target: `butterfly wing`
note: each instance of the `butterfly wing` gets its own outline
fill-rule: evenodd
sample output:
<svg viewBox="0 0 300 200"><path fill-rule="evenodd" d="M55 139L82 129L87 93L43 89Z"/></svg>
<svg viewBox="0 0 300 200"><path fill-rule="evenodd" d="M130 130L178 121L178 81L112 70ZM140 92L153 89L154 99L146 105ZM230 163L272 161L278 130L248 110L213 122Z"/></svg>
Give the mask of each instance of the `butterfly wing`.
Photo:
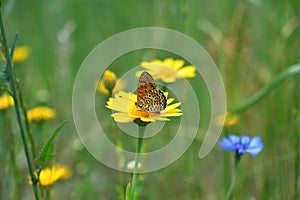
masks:
<svg viewBox="0 0 300 200"><path fill-rule="evenodd" d="M156 87L148 92L142 97L138 103L138 106L143 110L155 113L158 112L159 112L165 109L167 104L167 99L162 91L157 89Z"/></svg>
<svg viewBox="0 0 300 200"><path fill-rule="evenodd" d="M142 98L151 90L156 88L157 87L155 83L153 78L152 77L148 72L144 71L141 75L139 79L137 93L137 103L139 103Z"/></svg>

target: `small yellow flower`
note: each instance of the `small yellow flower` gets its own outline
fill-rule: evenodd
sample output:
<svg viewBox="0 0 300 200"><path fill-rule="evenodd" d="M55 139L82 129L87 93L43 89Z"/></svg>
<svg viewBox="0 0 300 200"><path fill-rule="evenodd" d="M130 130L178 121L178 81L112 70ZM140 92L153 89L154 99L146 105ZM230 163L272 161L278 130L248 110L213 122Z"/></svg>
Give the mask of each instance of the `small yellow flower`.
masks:
<svg viewBox="0 0 300 200"><path fill-rule="evenodd" d="M69 178L71 177L73 172L72 171L69 167L64 165L57 164L49 168L50 167L45 168L40 171L39 175L38 176L36 172L35 175L36 176L38 180L38 184L39 184L44 187L47 187L53 185L56 181L60 180L64 180ZM31 185L32 183L30 177L29 178L29 184Z"/></svg>
<svg viewBox="0 0 300 200"><path fill-rule="evenodd" d="M106 95L109 95L109 92L112 91L112 93L115 93L123 89L125 84L123 80L117 78L115 74L116 73L111 72L110 70L106 70L104 73L103 78L99 81L97 89L101 92Z"/></svg>
<svg viewBox="0 0 300 200"><path fill-rule="evenodd" d="M30 53L30 48L27 46L19 46L15 48L13 59L13 63L20 63L27 59L29 57ZM5 58L3 54L1 54L1 57L4 61L5 59Z"/></svg>
<svg viewBox="0 0 300 200"><path fill-rule="evenodd" d="M226 112L226 115L224 119L224 116L220 116L222 115L216 117L215 122L218 125L220 125L224 123L225 128L226 127L230 127L235 125L239 120L239 116L237 115L232 114L228 112ZM225 120L225 123L224 121Z"/></svg>
<svg viewBox="0 0 300 200"><path fill-rule="evenodd" d="M18 63L22 62L28 58L30 53L30 48L26 46L18 46L20 47L16 47L13 58L13 63Z"/></svg>
<svg viewBox="0 0 300 200"><path fill-rule="evenodd" d="M124 92L125 91L120 91L119 93L115 94L115 98L110 98L108 99L106 107L117 112L112 114L111 116L113 117L116 122L124 123L131 122L137 119L139 119L144 122L153 122L157 120L165 121L169 121L170 120L166 117L170 117L181 116L182 114L181 110L177 107L179 107L181 103L177 103L171 104L174 100L174 98L171 98L167 99L167 106L164 110L159 113L153 113L141 110L140 108L136 106L137 96L136 94ZM168 94L166 91L165 93L164 93L167 98Z"/></svg>
<svg viewBox="0 0 300 200"><path fill-rule="evenodd" d="M186 66L184 66L184 61L179 59L174 60L173 58L168 58L164 60L154 60L150 62L142 62L141 65L144 68L152 75L155 80L159 79L164 82L167 83L175 82L177 80L175 79L184 78L191 78L195 76L195 72L196 70L195 66L190 65ZM139 77L143 71L136 72L136 76Z"/></svg>
<svg viewBox="0 0 300 200"><path fill-rule="evenodd" d="M104 80L106 85L114 85L115 81L116 81L116 77L115 73L110 71L111 70L106 70L104 73Z"/></svg>
<svg viewBox="0 0 300 200"><path fill-rule="evenodd" d="M56 114L54 110L50 108L43 106L39 106L27 111L27 115L28 119L30 122L33 121L38 122L50 120L55 118L55 114Z"/></svg>
<svg viewBox="0 0 300 200"><path fill-rule="evenodd" d="M4 110L10 108L8 107L14 106L14 102L13 98L9 95L5 93L1 96L0 97L0 110Z"/></svg>

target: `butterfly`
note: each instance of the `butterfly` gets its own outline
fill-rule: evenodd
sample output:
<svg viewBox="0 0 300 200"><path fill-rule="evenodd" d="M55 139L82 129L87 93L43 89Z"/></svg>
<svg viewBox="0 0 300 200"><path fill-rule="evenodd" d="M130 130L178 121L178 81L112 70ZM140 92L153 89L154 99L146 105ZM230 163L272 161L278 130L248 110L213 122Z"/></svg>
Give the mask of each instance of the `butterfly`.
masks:
<svg viewBox="0 0 300 200"><path fill-rule="evenodd" d="M153 78L148 72L144 71L141 75L139 79L137 93L137 102L136 104L140 109L154 113L158 113L166 108L167 103L167 99L163 92L161 90L157 89L157 85L155 83Z"/></svg>

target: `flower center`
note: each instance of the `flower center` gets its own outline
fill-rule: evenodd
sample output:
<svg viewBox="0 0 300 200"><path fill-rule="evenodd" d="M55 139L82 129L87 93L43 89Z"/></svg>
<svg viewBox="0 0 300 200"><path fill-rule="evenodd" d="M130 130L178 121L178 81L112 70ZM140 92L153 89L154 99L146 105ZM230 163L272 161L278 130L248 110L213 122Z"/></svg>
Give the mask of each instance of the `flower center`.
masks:
<svg viewBox="0 0 300 200"><path fill-rule="evenodd" d="M148 111L138 110L136 110L136 115L138 116L145 117L145 118L150 116Z"/></svg>

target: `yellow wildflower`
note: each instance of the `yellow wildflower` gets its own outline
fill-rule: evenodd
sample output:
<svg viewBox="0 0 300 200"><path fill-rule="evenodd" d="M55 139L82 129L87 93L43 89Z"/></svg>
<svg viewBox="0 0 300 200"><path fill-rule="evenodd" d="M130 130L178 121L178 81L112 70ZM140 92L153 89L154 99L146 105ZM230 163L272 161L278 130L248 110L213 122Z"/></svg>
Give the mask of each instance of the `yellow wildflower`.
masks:
<svg viewBox="0 0 300 200"><path fill-rule="evenodd" d="M73 172L72 171L69 167L64 165L57 164L49 168L50 167L45 168L40 171L39 175L38 176L36 172L35 175L38 179L38 184L39 184L44 187L47 187L53 185L56 181L60 180L64 180L69 178L71 177ZM31 185L32 183L30 177L29 180L29 184Z"/></svg>
<svg viewBox="0 0 300 200"><path fill-rule="evenodd" d="M139 119L144 122L153 122L157 120L168 121L170 120L166 117L171 117L180 116L182 115L181 110L177 107L179 107L181 103L177 103L171 104L174 100L174 98L171 98L167 99L167 107L162 111L158 113L153 113L146 111L142 110L138 107L136 105L137 99L137 95L132 93L128 93L123 91L118 92L120 93L115 94L115 98L110 98L108 99L106 107L117 112L112 114L111 116L113 117L115 121L123 123L131 122L137 119ZM164 93L167 98L168 94L166 91L165 93Z"/></svg>
<svg viewBox="0 0 300 200"><path fill-rule="evenodd" d="M184 61L179 59L174 60L173 58L168 58L163 60L155 60L148 62L143 61L140 65L144 68L152 75L155 80L159 79L164 82L167 83L175 82L177 80L175 79L184 78L191 78L195 76L195 72L196 70L195 66L190 65L186 66L184 66ZM136 76L139 77L143 71L136 72Z"/></svg>
<svg viewBox="0 0 300 200"><path fill-rule="evenodd" d="M0 110L4 110L10 108L8 107L14 106L14 102L13 98L9 95L5 93L1 96L0 97Z"/></svg>
<svg viewBox="0 0 300 200"><path fill-rule="evenodd" d="M239 121L239 117L238 115L234 115L228 112L226 112L226 115L224 119L224 116L220 116L222 115L216 117L215 122L218 125L220 125L224 123L225 128L226 127L230 127L234 125ZM225 123L224 121L225 120Z"/></svg>
<svg viewBox="0 0 300 200"><path fill-rule="evenodd" d="M106 70L104 73L103 78L99 81L97 89L101 92L106 95L109 95L110 90L111 91L114 93L119 91L123 89L125 84L123 80L117 78L115 74L116 73L111 72L110 70Z"/></svg>
<svg viewBox="0 0 300 200"><path fill-rule="evenodd" d="M17 46L15 49L13 59L13 63L18 63L22 62L28 58L30 54L30 48L27 46ZM5 59L5 58L3 54L1 54L1 57L4 61Z"/></svg>
<svg viewBox="0 0 300 200"><path fill-rule="evenodd" d="M55 114L56 114L54 110L50 108L43 106L39 106L27 111L27 115L29 122L34 121L38 122L50 120L55 118Z"/></svg>

